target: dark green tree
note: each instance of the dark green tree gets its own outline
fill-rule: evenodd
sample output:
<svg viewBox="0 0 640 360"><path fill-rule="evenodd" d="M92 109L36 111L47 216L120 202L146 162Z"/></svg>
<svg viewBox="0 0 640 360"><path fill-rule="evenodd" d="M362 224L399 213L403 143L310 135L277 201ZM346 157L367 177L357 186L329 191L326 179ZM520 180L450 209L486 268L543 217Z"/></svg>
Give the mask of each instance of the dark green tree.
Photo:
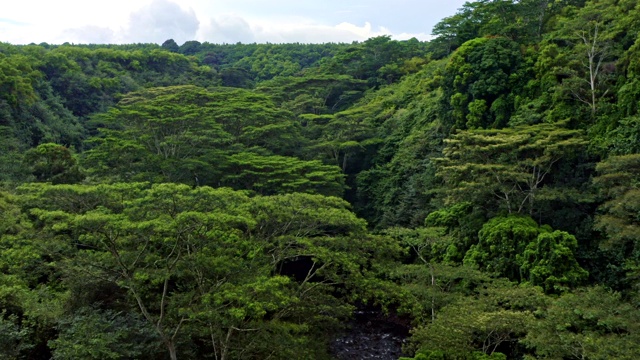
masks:
<svg viewBox="0 0 640 360"><path fill-rule="evenodd" d="M54 184L75 183L82 181L85 178L80 169L74 156L71 152L69 148L53 143L45 143L31 149L25 153L25 166L29 167L38 182L50 182Z"/></svg>
<svg viewBox="0 0 640 360"><path fill-rule="evenodd" d="M173 52L179 52L180 48L176 42L173 39L169 39L165 41L161 46L168 51Z"/></svg>
<svg viewBox="0 0 640 360"><path fill-rule="evenodd" d="M485 37L467 41L452 55L446 68L443 83L443 111L447 112L446 125L458 129L501 128L506 125L514 109L514 97L513 92L517 90L522 80L519 72L523 58L520 46L514 41L500 37L491 38Z"/></svg>
<svg viewBox="0 0 640 360"><path fill-rule="evenodd" d="M525 280L526 276L521 272L522 261L520 257L530 243L534 242L538 236L543 231L532 218L515 215L505 217L496 217L484 224L478 235L479 240L478 244L472 246L466 253L463 263L479 267L483 271L505 277L515 281Z"/></svg>
<svg viewBox="0 0 640 360"><path fill-rule="evenodd" d="M572 235L566 232L557 230L552 232L541 232L536 239L528 244L521 256L521 268L524 275L531 284L542 287L546 293L561 293L566 291L570 288L574 288L584 282L588 276L588 272L579 266L576 260L575 255L578 245L576 238Z"/></svg>

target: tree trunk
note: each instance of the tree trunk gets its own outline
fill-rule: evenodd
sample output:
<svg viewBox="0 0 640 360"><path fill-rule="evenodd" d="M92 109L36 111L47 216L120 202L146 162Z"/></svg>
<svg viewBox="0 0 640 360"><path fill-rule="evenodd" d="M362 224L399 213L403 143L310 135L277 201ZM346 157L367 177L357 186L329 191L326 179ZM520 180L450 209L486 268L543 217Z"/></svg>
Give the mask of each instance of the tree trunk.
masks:
<svg viewBox="0 0 640 360"><path fill-rule="evenodd" d="M175 343L171 340L165 340L165 345L166 345L169 352L170 358L172 360L177 360L177 354L175 346Z"/></svg>
<svg viewBox="0 0 640 360"><path fill-rule="evenodd" d="M431 283L433 294L432 292L431 305L431 320L433 324L435 321L435 288L436 284L435 273L434 269L433 264L429 263L431 279Z"/></svg>

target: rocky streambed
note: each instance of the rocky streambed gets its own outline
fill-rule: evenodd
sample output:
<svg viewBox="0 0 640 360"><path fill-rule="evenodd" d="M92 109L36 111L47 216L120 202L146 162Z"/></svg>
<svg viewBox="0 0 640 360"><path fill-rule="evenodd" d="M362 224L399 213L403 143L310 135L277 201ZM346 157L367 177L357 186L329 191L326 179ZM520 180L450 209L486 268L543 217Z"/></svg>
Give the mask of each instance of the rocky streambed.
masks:
<svg viewBox="0 0 640 360"><path fill-rule="evenodd" d="M395 360L402 356L402 346L409 334L409 325L391 313L386 315L379 311L357 311L354 315L354 319L347 323L345 331L332 342L331 347L331 351L336 360L356 360L365 359L388 360Z"/></svg>

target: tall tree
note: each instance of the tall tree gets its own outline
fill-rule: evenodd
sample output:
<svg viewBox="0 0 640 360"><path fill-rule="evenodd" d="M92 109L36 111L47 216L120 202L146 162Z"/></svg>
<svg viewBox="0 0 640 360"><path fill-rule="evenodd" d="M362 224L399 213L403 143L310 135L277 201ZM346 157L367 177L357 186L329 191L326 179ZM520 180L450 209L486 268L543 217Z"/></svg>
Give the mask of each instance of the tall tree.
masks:
<svg viewBox="0 0 640 360"><path fill-rule="evenodd" d="M626 31L631 30L632 26L618 26L621 19L634 17L628 12L634 13L635 3L628 1L608 0L604 1L588 1L582 6L570 6L566 8L563 16L558 19L557 30L548 34L548 42L566 46L561 46L558 58L565 63L553 70L561 81L561 86L557 89L571 96L574 100L588 107L591 119L595 120L599 109L614 98L616 71L616 60L620 55L623 47L629 46Z"/></svg>

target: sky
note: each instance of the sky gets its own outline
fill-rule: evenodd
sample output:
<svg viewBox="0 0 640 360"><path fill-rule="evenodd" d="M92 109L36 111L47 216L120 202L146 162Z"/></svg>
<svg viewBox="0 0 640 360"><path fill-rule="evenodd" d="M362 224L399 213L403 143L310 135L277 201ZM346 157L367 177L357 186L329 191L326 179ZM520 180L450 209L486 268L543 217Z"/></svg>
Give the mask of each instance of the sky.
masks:
<svg viewBox="0 0 640 360"><path fill-rule="evenodd" d="M430 40L432 27L443 18L455 14L466 0L3 0L0 15L0 41L15 44L43 43L60 44L65 42L74 43L122 44L127 43L162 43L168 39L174 39L179 45L190 40L215 43L289 43L293 42L314 43L362 41L375 36L390 35L393 39L402 40L415 37L421 40Z"/></svg>

